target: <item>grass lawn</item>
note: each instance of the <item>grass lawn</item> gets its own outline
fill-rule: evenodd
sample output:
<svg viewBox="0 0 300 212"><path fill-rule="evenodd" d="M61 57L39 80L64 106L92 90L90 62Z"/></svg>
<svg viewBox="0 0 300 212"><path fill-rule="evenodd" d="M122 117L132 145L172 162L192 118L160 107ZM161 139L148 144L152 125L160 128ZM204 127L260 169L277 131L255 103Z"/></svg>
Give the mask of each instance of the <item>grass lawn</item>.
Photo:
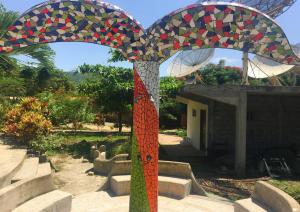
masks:
<svg viewBox="0 0 300 212"><path fill-rule="evenodd" d="M101 145L105 145L107 150L107 156L108 158L112 157L117 154L128 153L130 152L130 133L100 133L94 134L78 133L77 135L61 133L57 133L36 141L33 141L31 145L34 150L42 152L48 155L65 154L71 154L74 156L88 156L90 151L91 146L94 145L100 146Z"/></svg>
<svg viewBox="0 0 300 212"><path fill-rule="evenodd" d="M273 180L269 180L269 183L278 188L284 191L294 198L300 203L300 179L296 180L275 180L271 179Z"/></svg>

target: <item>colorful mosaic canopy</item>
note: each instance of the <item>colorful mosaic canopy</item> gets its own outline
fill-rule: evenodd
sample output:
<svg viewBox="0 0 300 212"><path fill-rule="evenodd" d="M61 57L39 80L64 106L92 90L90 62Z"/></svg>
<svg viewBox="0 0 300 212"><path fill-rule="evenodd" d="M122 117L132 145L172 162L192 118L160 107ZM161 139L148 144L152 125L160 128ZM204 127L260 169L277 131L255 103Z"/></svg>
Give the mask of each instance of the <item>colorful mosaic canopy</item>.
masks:
<svg viewBox="0 0 300 212"><path fill-rule="evenodd" d="M0 52L10 52L17 48L23 47L39 43L62 42L85 42L99 44L119 49L129 60L138 60L144 52L145 41L141 39L145 33L141 25L125 12L117 7L107 3L96 1L89 1L71 0L73 1L62 0L58 1L57 0L40 4L32 8L23 14L13 25L9 27L6 35L0 41Z"/></svg>
<svg viewBox="0 0 300 212"><path fill-rule="evenodd" d="M66 0L57 0L39 4L26 12L9 28L7 33L0 41L0 52L8 52L14 49L38 43L63 42L86 42L100 44L119 49L128 60L135 61L139 60L163 62L179 50L187 50L199 48L226 48L249 52L271 59L278 62L287 64L300 65L300 59L294 53L283 31L271 18L252 8L233 3L211 3L195 4L173 12L154 23L146 32L138 22L118 7L100 1Z"/></svg>
<svg viewBox="0 0 300 212"><path fill-rule="evenodd" d="M214 2L218 1L227 2L238 2L244 5L246 5L255 8L264 13L274 18L277 17L283 13L287 10L294 4L296 0L214 0ZM198 0L198 3L207 2L207 0Z"/></svg>
<svg viewBox="0 0 300 212"><path fill-rule="evenodd" d="M239 4L229 3L214 3L195 4L176 11L164 17L156 22L147 30L148 34L149 44L148 50L146 54L151 56L155 55L155 60L164 61L179 50L189 50L199 48L224 48L233 49L256 54L269 58L281 63L290 64L300 64L300 59L294 53L289 43L287 38L282 30L271 18L256 10Z"/></svg>

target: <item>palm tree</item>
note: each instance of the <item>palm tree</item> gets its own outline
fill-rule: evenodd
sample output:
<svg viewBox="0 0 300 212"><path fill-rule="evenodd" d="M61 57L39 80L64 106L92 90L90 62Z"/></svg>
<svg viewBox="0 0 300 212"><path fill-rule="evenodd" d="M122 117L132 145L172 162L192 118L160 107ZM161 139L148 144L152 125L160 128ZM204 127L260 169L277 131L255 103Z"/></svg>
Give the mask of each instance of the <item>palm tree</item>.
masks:
<svg viewBox="0 0 300 212"><path fill-rule="evenodd" d="M54 66L53 62L53 58L55 54L55 52L46 44L37 44L39 45L30 46L18 49L10 53L0 54L0 73L6 72L10 72L14 70L18 69L20 61L16 58L14 57L18 55L23 55L36 60L39 62L39 65L49 67L49 66L53 67ZM5 10L7 9L0 3L0 41L7 31L7 28L14 23L14 22L18 17L19 16L17 12Z"/></svg>

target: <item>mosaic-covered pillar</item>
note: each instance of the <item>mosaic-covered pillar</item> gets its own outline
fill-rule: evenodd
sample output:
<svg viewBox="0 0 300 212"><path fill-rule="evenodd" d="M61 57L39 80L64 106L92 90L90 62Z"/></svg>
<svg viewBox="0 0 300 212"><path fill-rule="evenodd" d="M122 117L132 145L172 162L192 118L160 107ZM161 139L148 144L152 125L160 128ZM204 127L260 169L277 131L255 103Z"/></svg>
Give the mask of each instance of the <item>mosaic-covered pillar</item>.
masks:
<svg viewBox="0 0 300 212"><path fill-rule="evenodd" d="M159 62L143 61L134 63L134 114L133 116L134 122L133 126L134 130L134 134L132 142L132 153L131 157L132 161L131 176L131 184L130 207L130 212L149 212L147 211L155 212L157 211L158 185L158 143L159 121L159 117L158 113L159 107Z"/></svg>

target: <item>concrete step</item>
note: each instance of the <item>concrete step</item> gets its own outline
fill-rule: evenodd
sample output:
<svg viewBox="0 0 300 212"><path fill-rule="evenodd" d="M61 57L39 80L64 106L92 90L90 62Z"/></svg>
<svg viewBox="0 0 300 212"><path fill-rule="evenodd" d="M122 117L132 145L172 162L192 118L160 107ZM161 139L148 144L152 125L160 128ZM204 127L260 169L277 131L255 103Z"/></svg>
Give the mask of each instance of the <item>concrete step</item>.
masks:
<svg viewBox="0 0 300 212"><path fill-rule="evenodd" d="M181 199L185 197L190 194L191 188L192 183L190 179L185 179L172 177L160 176L158 178L158 191L160 195L162 195ZM129 175L118 175L120 176L115 176L111 177L110 186L111 184L111 189L117 196L128 195L130 192L130 182L131 176Z"/></svg>
<svg viewBox="0 0 300 212"><path fill-rule="evenodd" d="M215 201L208 198L199 198L203 196L196 196L192 195L180 200L163 196L158 196L158 211L167 212L230 212L234 212L233 204L227 204L220 201ZM72 204L72 212L122 212L129 211L129 196L121 196L111 197L103 192L93 192L82 195L77 196L73 199Z"/></svg>
<svg viewBox="0 0 300 212"><path fill-rule="evenodd" d="M1 154L0 161L0 189L10 184L11 184L11 180L13 177L19 170L22 166L23 163L26 158L26 150L24 149L13 149L6 146L2 146L0 150L0 156Z"/></svg>
<svg viewBox="0 0 300 212"><path fill-rule="evenodd" d="M71 194L57 190L54 190L54 191L41 195L35 198L30 200L23 204L11 211L14 212L65 212L70 212L71 210L72 198Z"/></svg>
<svg viewBox="0 0 300 212"><path fill-rule="evenodd" d="M189 195L191 190L192 182L190 179L185 179L170 177L163 176L159 176L158 179L158 186L159 194L162 195L177 198L184 198Z"/></svg>
<svg viewBox="0 0 300 212"><path fill-rule="evenodd" d="M48 163L43 163L38 165L37 174L37 176L40 176L51 175L52 172L50 163L46 162Z"/></svg>
<svg viewBox="0 0 300 212"><path fill-rule="evenodd" d="M11 182L12 183L14 183L18 181L32 177L34 177L37 173L39 162L39 158L35 158L37 157L33 158L29 158L25 160L21 168L12 179Z"/></svg>
<svg viewBox="0 0 300 212"><path fill-rule="evenodd" d="M114 203L112 198L108 193L104 191L99 191L101 192L93 192L79 195L75 197L72 201L72 212L80 212L99 211L104 211L116 205L120 204L120 201L116 204Z"/></svg>
<svg viewBox="0 0 300 212"><path fill-rule="evenodd" d="M272 210L266 206L253 200L252 198L250 198L241 200L235 202L234 207L234 212L270 212L274 211Z"/></svg>
<svg viewBox="0 0 300 212"><path fill-rule="evenodd" d="M50 165L46 163L44 164L40 164L38 168L38 174L35 176L30 178L24 179L0 189L0 200L1 212L9 212L17 207L22 204L36 197L55 190L54 183L53 185Z"/></svg>

